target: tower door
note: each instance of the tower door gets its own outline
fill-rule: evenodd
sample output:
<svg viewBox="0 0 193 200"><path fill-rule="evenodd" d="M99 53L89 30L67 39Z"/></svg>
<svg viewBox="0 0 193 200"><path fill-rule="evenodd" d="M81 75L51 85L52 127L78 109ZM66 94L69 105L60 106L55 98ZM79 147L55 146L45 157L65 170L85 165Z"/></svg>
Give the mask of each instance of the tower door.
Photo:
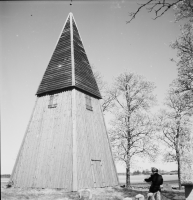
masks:
<svg viewBox="0 0 193 200"><path fill-rule="evenodd" d="M92 170L93 175L94 187L104 187L105 185L104 181L104 177L102 168L102 164L101 160L91 160Z"/></svg>

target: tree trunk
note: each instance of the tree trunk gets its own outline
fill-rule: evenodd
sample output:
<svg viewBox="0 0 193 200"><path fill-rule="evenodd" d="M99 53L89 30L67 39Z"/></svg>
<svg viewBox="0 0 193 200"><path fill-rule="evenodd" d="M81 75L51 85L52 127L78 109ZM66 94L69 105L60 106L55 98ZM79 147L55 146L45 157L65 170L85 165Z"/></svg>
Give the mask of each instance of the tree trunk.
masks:
<svg viewBox="0 0 193 200"><path fill-rule="evenodd" d="M128 139L127 144L127 153L126 168L126 186L128 189L131 185L130 184L130 159L131 161L130 152L130 132L129 129L127 135L128 133L128 137L127 141Z"/></svg>
<svg viewBox="0 0 193 200"><path fill-rule="evenodd" d="M128 189L131 185L130 180L130 158L128 158L126 164L126 186Z"/></svg>
<svg viewBox="0 0 193 200"><path fill-rule="evenodd" d="M180 134L179 127L179 123L178 126L176 138L176 155L177 159L178 171L178 179L179 189L181 189L181 179L180 170L181 166L180 163L180 155L179 144L180 140L179 139L179 132Z"/></svg>
<svg viewBox="0 0 193 200"><path fill-rule="evenodd" d="M130 143L131 136L130 127L130 114L129 115L126 120L127 122L127 155L126 170L126 186L127 188L131 187L130 178L130 159L131 161L130 152L130 146L131 148ZM130 113L130 107L129 98L128 90L127 89L128 85L126 83L126 89L125 87L126 92L126 96L127 108L128 113Z"/></svg>
<svg viewBox="0 0 193 200"><path fill-rule="evenodd" d="M180 159L179 150L177 153L177 158L178 172L178 179L179 189L181 189L181 177L180 170L181 166Z"/></svg>

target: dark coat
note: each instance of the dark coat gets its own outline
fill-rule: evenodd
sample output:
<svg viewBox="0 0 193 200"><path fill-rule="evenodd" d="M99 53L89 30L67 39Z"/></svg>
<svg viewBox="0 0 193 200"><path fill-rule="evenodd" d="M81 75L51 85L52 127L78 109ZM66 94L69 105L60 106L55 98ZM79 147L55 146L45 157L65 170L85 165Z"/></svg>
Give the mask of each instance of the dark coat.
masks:
<svg viewBox="0 0 193 200"><path fill-rule="evenodd" d="M150 187L149 192L154 193L158 191L161 191L160 185L161 185L163 184L163 180L162 176L157 173L153 174L149 177L151 178L145 179L143 179L147 182L151 182L151 186Z"/></svg>

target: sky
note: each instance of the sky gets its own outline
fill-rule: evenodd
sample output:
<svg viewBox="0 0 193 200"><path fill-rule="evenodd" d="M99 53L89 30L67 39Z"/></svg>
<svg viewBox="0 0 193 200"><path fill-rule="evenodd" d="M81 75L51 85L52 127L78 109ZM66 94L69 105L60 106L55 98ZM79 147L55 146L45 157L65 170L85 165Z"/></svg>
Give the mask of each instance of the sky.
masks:
<svg viewBox="0 0 193 200"><path fill-rule="evenodd" d="M176 51L170 48L170 43L176 39L180 33L179 23L174 23L174 11L170 10L157 20L153 20L154 15L144 10L137 15L135 20L128 24L125 22L130 19L129 13L135 11L138 7L136 0L128 0L112 1L74 1L71 7L69 1L14 1L0 2L1 49L0 53L1 77L1 174L10 174L12 170L36 99L36 92L53 52L60 34L69 12L73 13L81 37L90 63L95 69L100 72L105 82L111 84L115 78L121 73L125 71L134 72L145 77L146 79L155 83L156 87L155 91L158 101L158 106L161 106L170 83L177 77L177 69L175 63L170 61L171 58L176 59ZM151 165L167 170L177 170L176 164L158 162L153 164L146 160L137 160L132 170L150 169ZM118 173L125 170L124 166L116 164ZM107 114L105 119L108 123Z"/></svg>

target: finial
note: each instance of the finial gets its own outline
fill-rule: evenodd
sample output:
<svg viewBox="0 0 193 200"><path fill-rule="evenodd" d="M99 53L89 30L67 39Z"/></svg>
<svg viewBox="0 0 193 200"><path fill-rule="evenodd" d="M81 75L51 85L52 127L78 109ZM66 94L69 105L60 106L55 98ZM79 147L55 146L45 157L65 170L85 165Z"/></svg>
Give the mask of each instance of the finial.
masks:
<svg viewBox="0 0 193 200"><path fill-rule="evenodd" d="M72 11L72 0L70 0L70 11Z"/></svg>

